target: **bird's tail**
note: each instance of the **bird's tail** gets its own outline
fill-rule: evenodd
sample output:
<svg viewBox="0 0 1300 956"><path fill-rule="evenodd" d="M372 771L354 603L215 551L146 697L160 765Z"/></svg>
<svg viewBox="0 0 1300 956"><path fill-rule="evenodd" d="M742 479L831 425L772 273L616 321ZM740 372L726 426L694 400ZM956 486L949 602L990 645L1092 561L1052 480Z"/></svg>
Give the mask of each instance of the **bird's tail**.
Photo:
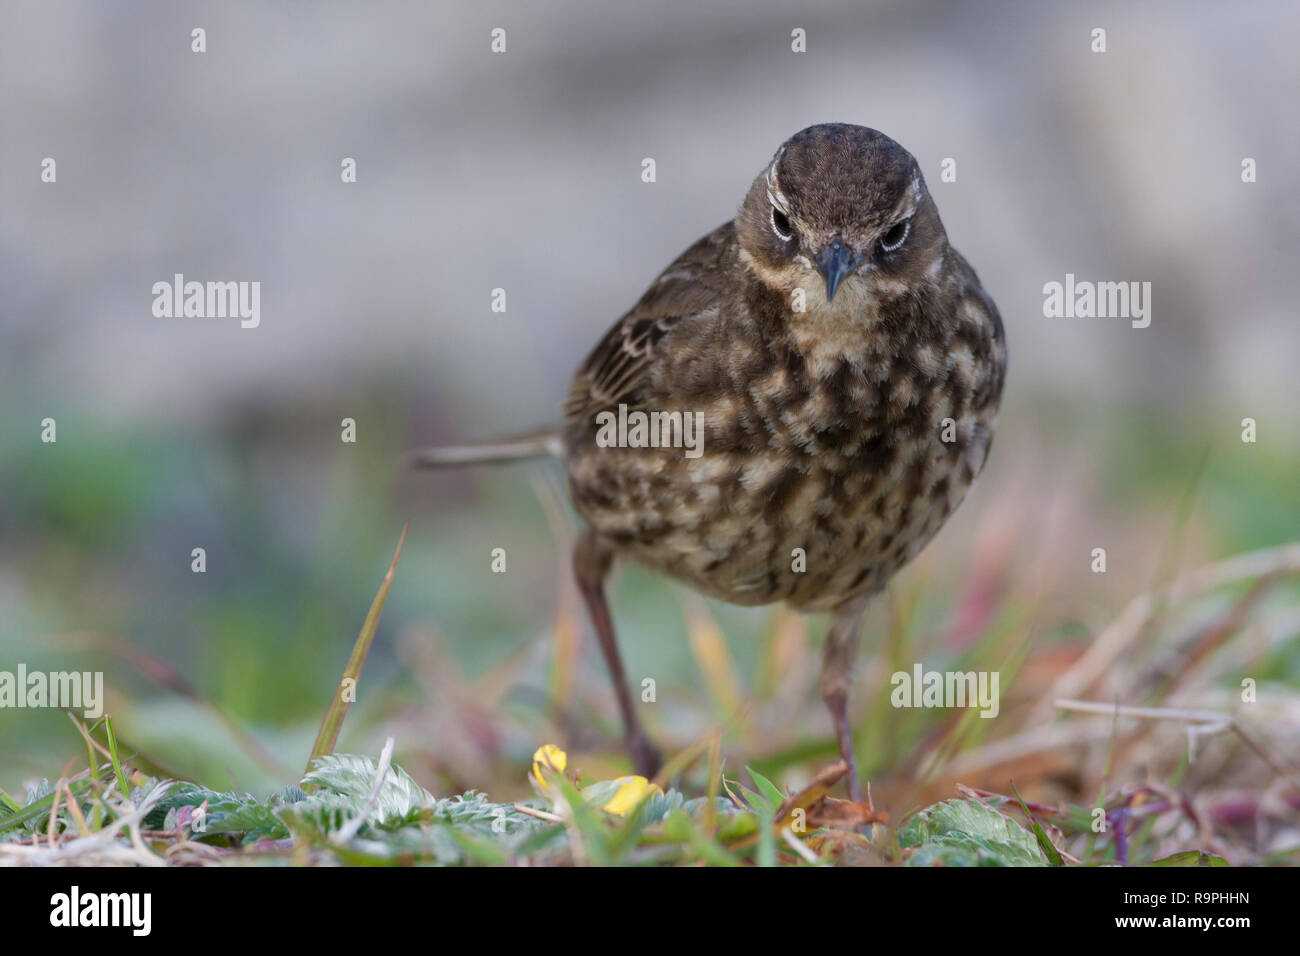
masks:
<svg viewBox="0 0 1300 956"><path fill-rule="evenodd" d="M409 466L415 468L433 468L506 462L548 455L559 457L563 455L562 433L559 429L553 428L502 439L471 444L427 448L408 453L407 460Z"/></svg>

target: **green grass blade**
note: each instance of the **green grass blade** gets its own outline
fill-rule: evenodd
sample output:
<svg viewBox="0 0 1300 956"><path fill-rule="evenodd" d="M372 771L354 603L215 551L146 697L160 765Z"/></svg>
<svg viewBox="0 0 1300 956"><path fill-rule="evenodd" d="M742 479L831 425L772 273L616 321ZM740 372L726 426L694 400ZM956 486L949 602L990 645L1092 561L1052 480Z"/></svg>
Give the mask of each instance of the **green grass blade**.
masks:
<svg viewBox="0 0 1300 956"><path fill-rule="evenodd" d="M759 789L762 794L771 804L769 814L773 813L785 801L785 794L772 782L749 766L746 766L746 770Z"/></svg>
<svg viewBox="0 0 1300 956"><path fill-rule="evenodd" d="M111 761L121 794L129 798L131 792L122 769L116 737L111 719L105 716L105 726ZM91 768L93 774L94 768L93 762Z"/></svg>
<svg viewBox="0 0 1300 956"><path fill-rule="evenodd" d="M1015 784L1012 781L1012 788L1023 812L1030 824L1040 849L1052 866L1063 866L1063 859L1059 851L1047 835L1043 827L1031 814Z"/></svg>
<svg viewBox="0 0 1300 956"><path fill-rule="evenodd" d="M310 772L315 759L332 752L336 744L349 704L344 694L344 685L349 679L356 686L372 643L385 602L394 577L395 570L409 526L409 522L403 529L392 561L368 612L347 665L324 718L304 773Z"/></svg>
<svg viewBox="0 0 1300 956"><path fill-rule="evenodd" d="M45 796L11 815L0 818L0 833L22 826L31 821L48 816L52 805L58 794L58 790ZM91 788L91 782L84 778L79 780L68 781L69 788L75 797L79 798L85 795Z"/></svg>

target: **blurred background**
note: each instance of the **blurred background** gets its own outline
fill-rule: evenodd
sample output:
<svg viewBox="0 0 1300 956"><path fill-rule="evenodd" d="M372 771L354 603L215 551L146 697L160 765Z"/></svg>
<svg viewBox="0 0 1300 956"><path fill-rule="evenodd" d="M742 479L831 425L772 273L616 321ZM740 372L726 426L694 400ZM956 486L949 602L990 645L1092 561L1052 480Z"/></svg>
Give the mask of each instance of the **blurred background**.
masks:
<svg viewBox="0 0 1300 956"><path fill-rule="evenodd" d="M404 473L400 454L419 445L495 436L556 420L570 375L593 343L679 251L732 215L750 183L785 137L816 121L854 122L884 130L918 157L949 231L1003 311L1012 360L998 436L987 472L957 516L872 611L854 702L864 769L893 814L961 782L1005 791L1009 776L1045 799L1093 799L1099 787L1172 779L1251 824L1242 845L1260 855L1296 846L1294 767L1300 728L1300 600L1292 542L1300 539L1300 344L1294 295L1300 229L1298 8L1293 4L831 2L517 3L4 3L0 20L0 669L102 669L123 740L166 772L256 794L295 781L405 521L410 534L340 750L373 753L392 734L401 764L439 794L477 787L501 800L527 792L523 769L536 745L557 742L595 776L624 766L607 678L569 582L566 551L576 525L554 463L432 475ZM728 772L752 762L796 786L836 753L814 681L825 620L714 605L632 567L619 574L612 599L631 675L657 679L650 731L670 753L723 725ZM888 707L889 673L913 665L1002 670L1003 712L989 722ZM1252 727L1269 758L1219 733L1190 761L1178 722L1132 723L1117 755L1110 725L1051 707L1060 690L1091 700L1221 709ZM13 792L85 754L78 732L58 711L0 711L0 786ZM153 282L187 279L261 281L261 324L153 317ZM1077 278L1152 283L1152 323L1043 317L1043 285ZM1262 552L1112 640L1102 660L1084 654L1135 598L1244 552ZM508 573L491 574L490 551L506 548ZM1243 678L1260 682L1257 703L1239 701ZM357 443L340 442L341 419L356 419ZM56 419L57 444L40 441L42 419ZM190 571L194 547L207 549L207 573ZM207 53L191 53L193 28L206 30ZM40 181L44 158L56 159L57 183ZM791 52L793 29L806 30L807 53ZM1242 443L1243 418L1256 420L1258 441ZM340 181L345 157L356 159L357 182ZM490 52L495 27L506 30L506 53ZM943 159L956 159L956 182L940 181ZM656 161L657 182L641 182L645 157Z"/></svg>

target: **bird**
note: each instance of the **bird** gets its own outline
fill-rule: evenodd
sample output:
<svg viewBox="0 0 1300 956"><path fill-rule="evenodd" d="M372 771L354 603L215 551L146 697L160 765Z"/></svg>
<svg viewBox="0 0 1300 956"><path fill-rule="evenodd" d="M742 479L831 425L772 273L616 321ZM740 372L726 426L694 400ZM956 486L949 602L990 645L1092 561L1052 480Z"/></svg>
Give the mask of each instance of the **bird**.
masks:
<svg viewBox="0 0 1300 956"><path fill-rule="evenodd" d="M829 613L818 684L847 773L850 800L862 801L847 703L866 609L887 584L936 534L984 468L991 445L1006 371L1007 351L1001 315L968 261L952 247L916 157L889 136L865 126L828 122L801 130L784 142L753 181L734 217L693 244L656 277L635 305L612 326L578 368L563 405L563 423L497 442L420 450L410 457L416 466L432 467L553 455L563 460L571 501L585 524L573 547L573 572L613 682L628 752L637 773L653 778L662 760L643 729L617 643L604 585L615 561L632 561L720 601L749 606L783 603L801 613Z"/></svg>

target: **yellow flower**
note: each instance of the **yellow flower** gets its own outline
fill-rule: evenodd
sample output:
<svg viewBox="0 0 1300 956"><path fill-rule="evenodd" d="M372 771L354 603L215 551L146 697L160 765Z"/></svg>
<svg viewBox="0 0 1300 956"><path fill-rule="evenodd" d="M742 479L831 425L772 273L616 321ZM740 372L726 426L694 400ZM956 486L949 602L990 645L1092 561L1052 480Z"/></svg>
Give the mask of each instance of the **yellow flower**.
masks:
<svg viewBox="0 0 1300 956"><path fill-rule="evenodd" d="M619 778L616 782L621 785L612 798L604 804L604 809L620 816L625 815L650 796L663 793L662 789L642 776L636 775Z"/></svg>
<svg viewBox="0 0 1300 956"><path fill-rule="evenodd" d="M543 775L543 767L563 773L567 766L567 754L559 748L549 743L538 748L533 756L532 771L532 778L544 789L550 789Z"/></svg>

